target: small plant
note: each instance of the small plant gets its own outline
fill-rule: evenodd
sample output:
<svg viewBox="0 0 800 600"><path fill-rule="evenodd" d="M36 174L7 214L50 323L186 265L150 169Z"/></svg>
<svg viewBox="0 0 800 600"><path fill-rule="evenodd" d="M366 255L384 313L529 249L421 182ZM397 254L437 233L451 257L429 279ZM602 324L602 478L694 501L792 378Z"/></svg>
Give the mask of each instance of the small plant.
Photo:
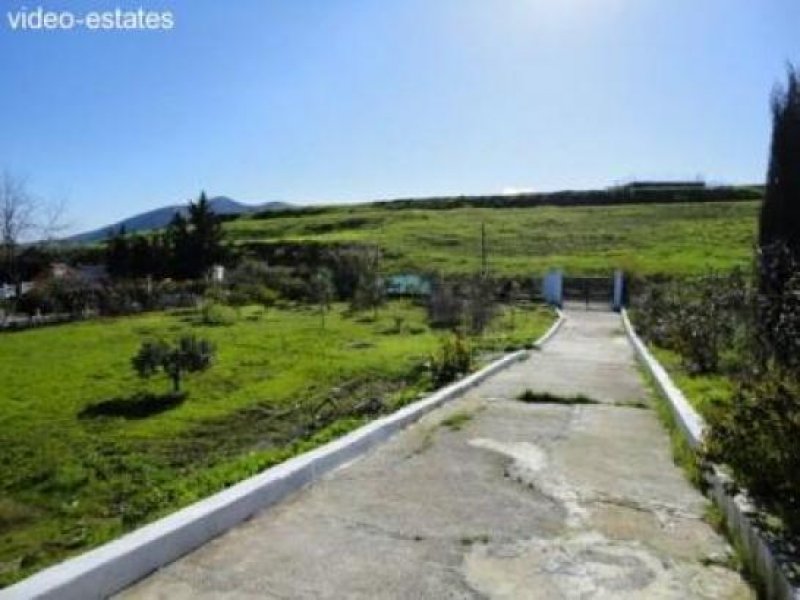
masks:
<svg viewBox="0 0 800 600"><path fill-rule="evenodd" d="M477 544L486 545L490 543L491 537L487 534L481 534L479 535L464 536L460 538L461 545L466 546L479 545Z"/></svg>
<svg viewBox="0 0 800 600"><path fill-rule="evenodd" d="M724 533L725 529L725 516L721 509L717 505L712 502L709 502L704 509L703 514L703 520L714 529L717 533Z"/></svg>
<svg viewBox="0 0 800 600"><path fill-rule="evenodd" d="M211 343L203 339L199 339L194 336L185 336L180 338L174 346L162 341L154 342L145 342L137 353L132 359L132 364L138 375L143 378L148 378L162 371L171 379L174 394L180 394L181 381L184 374L206 370L211 365L215 349Z"/></svg>
<svg viewBox="0 0 800 600"><path fill-rule="evenodd" d="M465 303L455 282L439 279L433 282L432 289L427 305L429 323L431 327L440 328L454 328L461 324L465 307Z"/></svg>
<svg viewBox="0 0 800 600"><path fill-rule="evenodd" d="M469 422L473 419L473 414L465 411L458 411L449 416L441 421L441 425L453 431L459 431Z"/></svg>
<svg viewBox="0 0 800 600"><path fill-rule="evenodd" d="M406 318L402 315L395 315L393 318L393 332L398 334L403 332L405 324Z"/></svg>
<svg viewBox="0 0 800 600"><path fill-rule="evenodd" d="M443 339L437 353L431 357L431 371L433 382L437 387L449 383L470 372L473 363L471 347L466 337L459 333L456 333Z"/></svg>
<svg viewBox="0 0 800 600"><path fill-rule="evenodd" d="M332 273L329 269L321 268L314 273L309 282L309 294L314 303L318 305L321 321L321 328L324 329L326 323L325 319L335 295L335 290Z"/></svg>

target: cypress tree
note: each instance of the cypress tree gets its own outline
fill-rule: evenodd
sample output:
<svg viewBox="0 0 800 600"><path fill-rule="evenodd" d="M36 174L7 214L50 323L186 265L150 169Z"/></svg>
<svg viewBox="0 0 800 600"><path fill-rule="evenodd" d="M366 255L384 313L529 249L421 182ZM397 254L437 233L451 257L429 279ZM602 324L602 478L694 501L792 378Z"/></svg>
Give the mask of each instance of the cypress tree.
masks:
<svg viewBox="0 0 800 600"><path fill-rule="evenodd" d="M224 235L220 217L214 213L204 191L202 192L197 202L189 202L189 229L190 245L192 250L190 260L187 266L192 277L203 277L213 265L222 262L225 257L225 248L223 243Z"/></svg>
<svg viewBox="0 0 800 600"><path fill-rule="evenodd" d="M800 75L791 65L788 70L788 80L785 87L777 87L772 96L773 127L765 194L759 222L758 258L759 294L757 318L762 351L762 362L771 356L784 366L795 363L794 341L785 334L800 326L800 313L795 308L796 294L800 264Z"/></svg>
<svg viewBox="0 0 800 600"><path fill-rule="evenodd" d="M108 271L111 276L117 278L125 278L131 276L130 267L131 258L130 253L130 248L124 224L117 229L112 237L108 239L106 249L106 262Z"/></svg>
<svg viewBox="0 0 800 600"><path fill-rule="evenodd" d="M765 196L761 212L759 228L759 246L763 249L778 243L785 244L796 258L800 255L800 76L795 68L790 66L788 70L788 79L786 87L779 87L774 91L772 101L773 127Z"/></svg>
<svg viewBox="0 0 800 600"><path fill-rule="evenodd" d="M169 271L172 276L178 279L182 279L191 277L190 266L192 250L190 246L189 234L187 221L180 212L176 212L167 229L165 237L169 252Z"/></svg>

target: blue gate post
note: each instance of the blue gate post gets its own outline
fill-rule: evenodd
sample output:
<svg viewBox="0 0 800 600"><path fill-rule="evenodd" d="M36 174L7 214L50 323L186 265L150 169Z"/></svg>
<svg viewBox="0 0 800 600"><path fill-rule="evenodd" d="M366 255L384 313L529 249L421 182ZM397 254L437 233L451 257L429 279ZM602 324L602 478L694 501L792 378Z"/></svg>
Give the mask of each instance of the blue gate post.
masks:
<svg viewBox="0 0 800 600"><path fill-rule="evenodd" d="M613 310L618 312L622 310L623 306L624 292L624 273L619 269L615 271L614 276L613 304L612 306Z"/></svg>
<svg viewBox="0 0 800 600"><path fill-rule="evenodd" d="M563 299L563 274L561 270L551 270L544 276L542 287L542 294L545 301L549 304L561 307Z"/></svg>

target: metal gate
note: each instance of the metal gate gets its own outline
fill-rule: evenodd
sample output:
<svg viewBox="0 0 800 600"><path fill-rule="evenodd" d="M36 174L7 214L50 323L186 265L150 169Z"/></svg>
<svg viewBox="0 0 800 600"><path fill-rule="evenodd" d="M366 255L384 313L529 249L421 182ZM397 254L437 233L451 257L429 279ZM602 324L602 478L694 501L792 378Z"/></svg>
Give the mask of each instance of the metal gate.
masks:
<svg viewBox="0 0 800 600"><path fill-rule="evenodd" d="M572 306L581 305L587 310L594 308L608 310L613 302L613 280L608 277L564 277L562 303L567 303Z"/></svg>
<svg viewBox="0 0 800 600"><path fill-rule="evenodd" d="M615 271L611 277L564 277L562 271L554 270L547 274L543 281L543 294L546 301L557 306L563 306L567 303L573 308L582 307L588 310L621 310L624 298L624 279L621 271Z"/></svg>

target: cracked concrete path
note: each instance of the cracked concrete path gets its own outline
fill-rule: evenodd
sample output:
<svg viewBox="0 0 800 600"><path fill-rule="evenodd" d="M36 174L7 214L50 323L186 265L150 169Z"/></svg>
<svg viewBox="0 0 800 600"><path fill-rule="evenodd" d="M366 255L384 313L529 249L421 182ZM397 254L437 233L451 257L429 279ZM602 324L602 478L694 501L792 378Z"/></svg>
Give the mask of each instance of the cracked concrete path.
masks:
<svg viewBox="0 0 800 600"><path fill-rule="evenodd" d="M731 548L701 519L708 501L689 485L672 461L668 437L651 409L629 405L649 401L617 314L571 311L559 334L531 358L491 378L463 398L442 407L362 458L161 570L120 595L124 598L194 599L241 598L540 598L544 599L621 598L750 598L753 594L737 573L726 567ZM515 398L526 389L561 395L584 394L600 403L576 405L522 403Z"/></svg>

